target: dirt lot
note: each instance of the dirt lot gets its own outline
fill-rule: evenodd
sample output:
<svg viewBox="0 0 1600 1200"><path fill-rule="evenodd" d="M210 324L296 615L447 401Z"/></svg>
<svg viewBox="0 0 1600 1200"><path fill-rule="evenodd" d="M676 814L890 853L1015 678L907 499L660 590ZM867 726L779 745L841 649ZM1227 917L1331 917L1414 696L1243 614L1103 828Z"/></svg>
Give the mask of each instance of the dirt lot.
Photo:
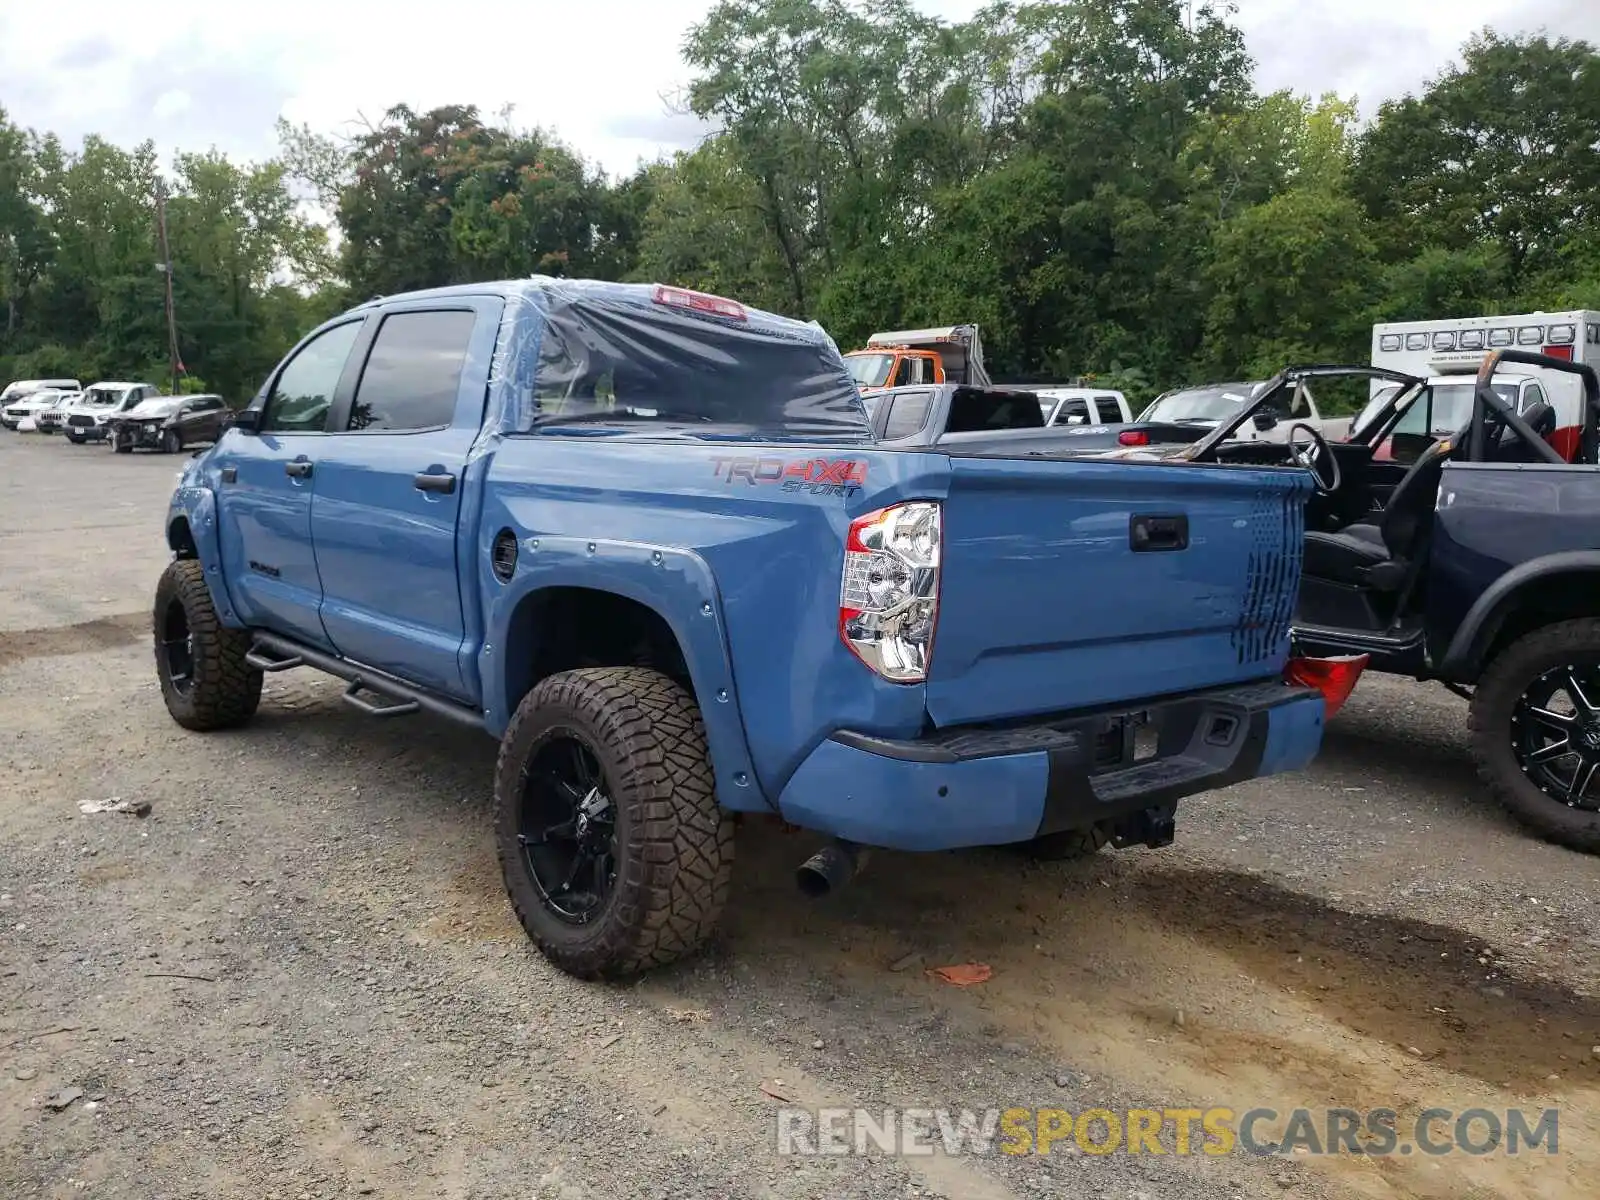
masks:
<svg viewBox="0 0 1600 1200"><path fill-rule="evenodd" d="M1600 862L1530 840L1486 803L1465 759L1462 704L1441 691L1376 678L1364 683L1312 770L1190 801L1174 847L1038 868L1003 853L876 857L859 883L820 907L800 902L791 878L808 840L747 824L726 930L707 955L628 987L586 986L555 973L527 946L503 898L487 825L493 743L439 723L369 721L338 702L338 685L298 673L269 678L259 720L237 735L191 736L169 722L155 688L147 628L150 589L165 560L159 522L179 461L0 432L0 1196L8 1197L578 1197L1071 1197L1164 1200L1267 1196L1455 1198L1592 1196L1600 1155ZM1561 1107L1559 1156L1192 1157L1054 1152L1048 1156L779 1158L767 1086L805 1104L1106 1107L1151 1106L1464 1108ZM994 978L968 990L935 982L922 965L988 962ZM147 800L151 815L79 814L80 801Z"/></svg>

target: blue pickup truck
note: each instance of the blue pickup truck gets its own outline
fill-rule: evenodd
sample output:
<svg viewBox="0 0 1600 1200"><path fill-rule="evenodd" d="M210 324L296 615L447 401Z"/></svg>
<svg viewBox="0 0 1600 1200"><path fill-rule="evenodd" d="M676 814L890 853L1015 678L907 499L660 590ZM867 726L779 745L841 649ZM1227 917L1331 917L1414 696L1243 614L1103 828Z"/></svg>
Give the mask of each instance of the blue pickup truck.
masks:
<svg viewBox="0 0 1600 1200"><path fill-rule="evenodd" d="M346 701L378 718L428 712L484 729L501 741L495 780L496 837L509 895L528 934L561 968L585 977L627 974L683 955L711 932L728 893L738 815L769 814L832 839L798 874L803 890L821 894L851 877L866 846L921 851L1014 843L1048 858L1113 844L1166 844L1181 796L1305 765L1319 750L1326 698L1354 680L1323 670L1286 677L1309 476L1287 468L1020 459L974 441L957 452L879 448L843 358L821 328L675 287L531 279L378 298L323 325L296 346L215 446L190 460L172 499L165 530L174 558L156 587L153 634L161 691L173 719L194 731L239 725L256 711L264 674L306 666L347 680Z"/></svg>

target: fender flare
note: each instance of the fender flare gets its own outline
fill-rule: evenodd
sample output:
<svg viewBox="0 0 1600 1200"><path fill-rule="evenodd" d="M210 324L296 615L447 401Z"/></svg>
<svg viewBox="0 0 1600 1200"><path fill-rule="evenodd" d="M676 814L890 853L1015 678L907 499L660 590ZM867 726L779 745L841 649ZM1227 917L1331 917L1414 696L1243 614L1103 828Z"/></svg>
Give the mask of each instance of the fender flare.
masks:
<svg viewBox="0 0 1600 1200"><path fill-rule="evenodd" d="M520 537L517 570L508 584L488 583L490 602L483 644L478 655L485 725L494 736L502 734L511 718L499 649L507 645L512 616L523 603L541 591L566 587L613 593L658 613L677 639L699 702L713 764L719 803L731 811L777 811L759 783L744 728L719 593L709 564L699 554L679 547L627 541L540 534Z"/></svg>
<svg viewBox="0 0 1600 1200"><path fill-rule="evenodd" d="M1522 563L1503 574L1476 599L1459 625L1435 673L1444 680L1469 683L1480 672L1483 657L1507 616L1516 606L1516 595L1530 585L1554 576L1586 572L1600 573L1600 550L1581 550L1556 553Z"/></svg>
<svg viewBox="0 0 1600 1200"><path fill-rule="evenodd" d="M209 487L180 485L173 494L166 523L166 541L175 556L193 555L202 565L205 581L215 609L223 625L232 628L246 628L232 605L222 571L215 494Z"/></svg>

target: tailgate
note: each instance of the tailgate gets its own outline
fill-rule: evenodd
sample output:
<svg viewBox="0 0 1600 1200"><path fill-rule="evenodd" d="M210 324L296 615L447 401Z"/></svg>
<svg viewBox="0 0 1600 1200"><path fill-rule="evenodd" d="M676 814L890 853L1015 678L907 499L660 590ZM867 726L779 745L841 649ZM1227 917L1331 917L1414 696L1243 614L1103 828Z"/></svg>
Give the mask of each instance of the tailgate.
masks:
<svg viewBox="0 0 1600 1200"><path fill-rule="evenodd" d="M945 504L939 610L925 699L933 723L945 726L1116 704L1274 675L1283 668L1302 555L1303 505L1312 488L1304 472L1200 465L952 457L950 492ZM1183 549L1164 548L1174 538L1185 540Z"/></svg>

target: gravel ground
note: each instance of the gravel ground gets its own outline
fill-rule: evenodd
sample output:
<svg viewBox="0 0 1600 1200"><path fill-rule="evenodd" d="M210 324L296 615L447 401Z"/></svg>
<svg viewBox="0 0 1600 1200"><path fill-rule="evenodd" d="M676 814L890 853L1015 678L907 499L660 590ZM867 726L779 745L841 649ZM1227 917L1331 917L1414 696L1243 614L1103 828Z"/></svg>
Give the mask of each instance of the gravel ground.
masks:
<svg viewBox="0 0 1600 1200"><path fill-rule="evenodd" d="M1466 760L1463 704L1439 690L1378 678L1365 681L1309 772L1233 788L1187 804L1175 846L1041 868L1000 851L938 856L877 855L860 881L822 906L800 902L791 875L812 842L757 821L742 829L735 890L723 933L705 955L627 986L582 985L550 969L522 937L502 893L487 824L493 743L441 723L369 721L338 702L339 684L299 673L269 677L259 719L238 734L187 735L165 716L150 665L148 599L165 558L159 519L180 460L0 432L0 1197L559 1197L1061 1197L1162 1200L1264 1197L1589 1197L1600 1158L1600 919L1595 860L1531 840L1487 803ZM1561 1155L1414 1158L1087 1155L778 1157L771 1091L811 1106L1226 1106L1561 1107ZM992 980L965 990L934 982L921 967L970 961L990 963ZM79 813L78 803L116 798L151 805L149 816Z"/></svg>

